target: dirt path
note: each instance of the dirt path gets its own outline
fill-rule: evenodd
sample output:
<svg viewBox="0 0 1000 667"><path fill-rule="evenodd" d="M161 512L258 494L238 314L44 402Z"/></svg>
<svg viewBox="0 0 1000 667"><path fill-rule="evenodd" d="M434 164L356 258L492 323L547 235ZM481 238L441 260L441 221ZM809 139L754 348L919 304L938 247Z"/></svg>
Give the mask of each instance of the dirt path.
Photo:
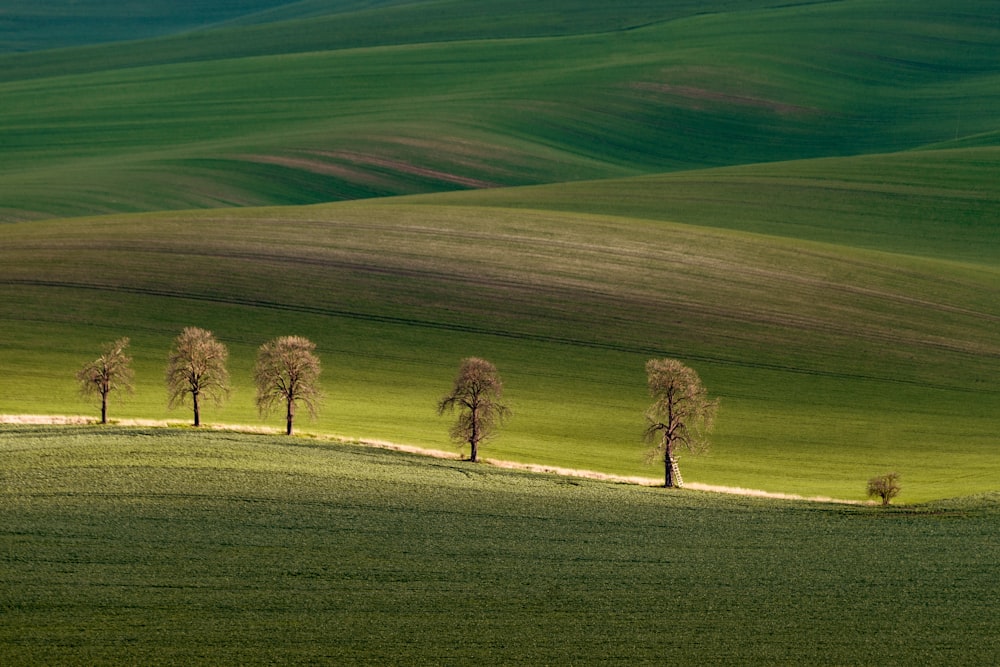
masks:
<svg viewBox="0 0 1000 667"><path fill-rule="evenodd" d="M596 480L658 487L662 481L656 478L614 475L593 471L572 469L546 465L514 462L488 458L481 460L486 464L502 468L561 475ZM862 501L838 499L821 496L812 497L736 487L710 485L694 482L686 482L683 488L692 490L754 497L858 505L867 504ZM438 450L371 439L351 439L334 436L322 435L323 439L341 443L351 443L445 459L461 460L462 456L452 451ZM77 425L96 424L97 420L84 416L60 415L0 415L0 424L63 425ZM121 419L112 421L114 425L158 428L188 425L190 421L178 420ZM284 434L282 429L268 427L228 424L211 424L206 429L261 434Z"/></svg>

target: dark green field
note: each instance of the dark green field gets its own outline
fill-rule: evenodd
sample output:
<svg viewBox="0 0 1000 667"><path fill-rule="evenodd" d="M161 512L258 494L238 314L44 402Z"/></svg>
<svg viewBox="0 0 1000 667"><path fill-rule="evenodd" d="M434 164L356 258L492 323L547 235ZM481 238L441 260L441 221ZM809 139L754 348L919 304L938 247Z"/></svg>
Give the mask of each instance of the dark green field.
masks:
<svg viewBox="0 0 1000 667"><path fill-rule="evenodd" d="M501 471L485 466L299 439L174 430L18 427L0 432L0 583L0 604L4 611L0 650L6 664L172 664L323 663L354 664L580 664L584 663L985 665L1000 660L998 495L896 509L753 500Z"/></svg>

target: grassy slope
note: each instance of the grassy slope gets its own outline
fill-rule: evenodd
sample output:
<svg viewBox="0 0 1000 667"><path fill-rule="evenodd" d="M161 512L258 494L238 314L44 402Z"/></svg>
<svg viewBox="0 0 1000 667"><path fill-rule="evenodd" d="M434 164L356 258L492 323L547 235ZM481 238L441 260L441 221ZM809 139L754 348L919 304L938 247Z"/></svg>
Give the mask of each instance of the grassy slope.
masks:
<svg viewBox="0 0 1000 667"><path fill-rule="evenodd" d="M327 364L330 401L316 429L444 447L445 426L431 408L446 389L460 357L476 353L494 359L505 376L517 417L485 455L633 474L657 474L641 465L642 364L650 355L673 354L694 363L723 404L714 456L684 461L690 480L839 497L861 497L864 478L895 467L909 480L905 498L916 500L994 489L999 470L995 454L1000 353L996 341L998 274L987 230L953 219L956 240L946 260L920 256L895 217L883 213L897 198L893 177L911 171L907 156L880 160L886 185L846 181L844 173L862 174L869 159L860 159L856 170L839 161L789 165L783 179L772 169L771 212L796 211L814 200L824 166L839 204L869 196L871 206L816 208L795 229L858 228L861 249L796 239L656 220L472 205L488 191L431 207L426 199L373 201L316 207L167 214L9 224L0 258L6 340L0 360L16 376L40 380L7 384L0 393L0 412L78 412L69 373L106 339L133 336L141 383L139 395L123 414L162 417L161 364L171 337L184 325L208 326L233 346L233 375L239 390L228 408L211 414L209 420L254 422L248 376L255 347L271 336L294 332L314 337ZM996 212L996 190L948 190L947 182L970 183L965 161L944 155L937 188L925 187L924 196L964 206L963 195ZM524 190L522 202L566 202L576 185ZM619 206L637 216L657 193L676 190L655 187ZM741 169L715 175L737 184Z"/></svg>
<svg viewBox="0 0 1000 667"><path fill-rule="evenodd" d="M7 219L113 211L230 205L298 203L476 187L574 180L716 165L893 150L991 132L996 130L997 35L979 3L969 1L945 15L930 5L906 4L906 23L882 3L834 3L767 9L765 3L737 3L740 10L687 16L611 33L582 34L607 21L596 7L554 17L579 16L551 37L525 37L515 27L529 25L515 3L498 3L495 14L462 15L458 4L449 15L464 16L448 34L475 41L448 41L411 32L413 26L439 24L396 16L400 31L385 33L383 22L404 11L432 11L433 4L391 6L360 15L370 30L350 29L365 48L343 49L341 42L311 43L329 35L322 21L310 20L287 33L284 22L205 36L213 51L202 54L194 42L141 42L128 51L47 52L4 60L0 133L5 158L0 169L0 217ZM269 40L317 51L252 57ZM635 20L654 10L640 2Z"/></svg>
<svg viewBox="0 0 1000 667"><path fill-rule="evenodd" d="M168 430L23 428L0 433L0 603L4 610L0 655L7 663L259 664L263 663L438 664L583 663L676 664L994 664L1000 659L998 597L997 495L898 510L739 499L512 473L474 466L305 440Z"/></svg>
<svg viewBox="0 0 1000 667"><path fill-rule="evenodd" d="M502 189L473 193L445 193L412 200L432 206L454 205L551 210L676 222L881 251L996 267L1000 262L997 216L1000 206L1000 187L995 176L1000 170L1000 148L986 146L976 148L946 149L725 168L531 188Z"/></svg>

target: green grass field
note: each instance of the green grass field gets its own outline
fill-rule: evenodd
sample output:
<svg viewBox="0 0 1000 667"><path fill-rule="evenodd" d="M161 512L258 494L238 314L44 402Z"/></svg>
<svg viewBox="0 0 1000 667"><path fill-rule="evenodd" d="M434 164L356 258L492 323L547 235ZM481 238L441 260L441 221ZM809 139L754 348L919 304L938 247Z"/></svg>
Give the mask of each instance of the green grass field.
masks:
<svg viewBox="0 0 1000 667"><path fill-rule="evenodd" d="M136 395L111 407L111 420L191 421L188 410L167 411L163 378L170 341L187 325L208 328L229 347L233 394L224 406L204 405L203 422L239 428L0 425L0 664L547 664L986 665L999 663L1000 497L1000 25L988 0L700 1L347 0L150 2L11 0L0 15L0 415L98 415L100 406L77 396L73 373L109 340L131 337ZM523 472L360 446L367 439L459 453L435 407L465 356L483 356L498 365L513 414L483 458L657 479L662 467L644 464L645 361L670 355L695 368L720 406L710 453L680 459L684 481L827 498L822 502L762 499ZM303 335L317 343L326 395L318 421L297 420L295 438L247 434L247 427L281 427L280 415L263 422L253 410L252 366L258 345L280 335ZM861 504L870 476L899 471L903 490L890 509Z"/></svg>
<svg viewBox="0 0 1000 667"><path fill-rule="evenodd" d="M6 664L347 663L351 664L674 663L991 665L999 659L997 495L895 509L757 500L502 471L484 466L303 439L167 429L5 427L0 433L0 603L4 612L0 650Z"/></svg>

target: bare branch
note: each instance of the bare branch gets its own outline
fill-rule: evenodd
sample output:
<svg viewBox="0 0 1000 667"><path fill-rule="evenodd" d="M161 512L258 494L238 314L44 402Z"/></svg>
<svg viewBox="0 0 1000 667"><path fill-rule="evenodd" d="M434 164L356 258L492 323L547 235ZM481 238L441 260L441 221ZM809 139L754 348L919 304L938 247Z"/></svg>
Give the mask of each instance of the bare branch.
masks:
<svg viewBox="0 0 1000 667"><path fill-rule="evenodd" d="M76 374L81 395L85 397L101 396L101 423L107 423L107 408L109 396L115 391L120 398L123 393L131 394L134 390L133 384L134 376L131 366L132 360L125 351L129 344L129 338L125 337L102 346L102 355L95 360L84 365Z"/></svg>
<svg viewBox="0 0 1000 667"><path fill-rule="evenodd" d="M457 442L470 444L470 460L477 461L479 444L493 435L497 427L503 423L510 415L510 409L501 401L503 385L494 365L488 361L477 358L467 358L462 360L459 372L455 379L452 391L438 402L437 411L439 415L453 411L457 407L461 408L456 422L450 430L450 437Z"/></svg>

